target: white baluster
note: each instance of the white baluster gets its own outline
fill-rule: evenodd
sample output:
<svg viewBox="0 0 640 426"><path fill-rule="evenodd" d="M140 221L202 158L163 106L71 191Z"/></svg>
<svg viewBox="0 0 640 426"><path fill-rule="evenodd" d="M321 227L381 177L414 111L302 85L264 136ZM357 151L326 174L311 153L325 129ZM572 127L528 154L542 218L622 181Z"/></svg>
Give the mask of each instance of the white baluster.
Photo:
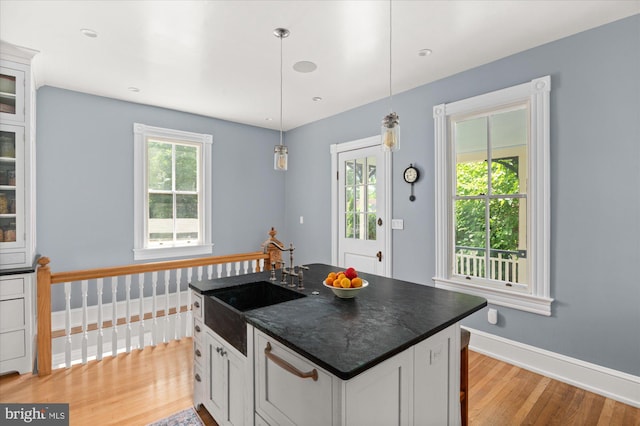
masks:
<svg viewBox="0 0 640 426"><path fill-rule="evenodd" d="M211 280L213 277L213 265L208 265L207 268L208 275L208 279Z"/></svg>
<svg viewBox="0 0 640 426"><path fill-rule="evenodd" d="M193 333L192 334L193 322L193 318L191 290L188 287L187 292L187 311L186 332L186 336L191 337ZM191 284L192 272L192 268L187 268L187 282Z"/></svg>
<svg viewBox="0 0 640 426"><path fill-rule="evenodd" d="M240 275L241 262L235 262L235 274L236 276Z"/></svg>
<svg viewBox="0 0 640 426"><path fill-rule="evenodd" d="M265 261L264 259L259 259L260 271L264 271Z"/></svg>
<svg viewBox="0 0 640 426"><path fill-rule="evenodd" d="M227 277L231 276L232 264L233 263L227 263L226 266L226 275Z"/></svg>
<svg viewBox="0 0 640 426"><path fill-rule="evenodd" d="M244 267L243 271L244 270L243 274L247 274L248 272L249 265L249 261L247 260L248 261L244 261Z"/></svg>
<svg viewBox="0 0 640 426"><path fill-rule="evenodd" d="M103 337L104 339L103 330L103 287L104 281L102 277L97 280L97 294L98 302L97 325L97 349L96 360L102 360L103 356Z"/></svg>
<svg viewBox="0 0 640 426"><path fill-rule="evenodd" d="M88 353L88 319L87 306L88 284L88 280L82 280L81 284L82 302L82 353L82 363L83 365L87 363Z"/></svg>
<svg viewBox="0 0 640 426"><path fill-rule="evenodd" d="M163 331L163 342L165 343L169 342L170 338L169 327L170 321L169 310L170 304L169 300L170 292L169 294L170 276L170 271L165 269L164 274L164 284L165 306L164 313L165 317Z"/></svg>
<svg viewBox="0 0 640 426"><path fill-rule="evenodd" d="M217 278L220 278L222 275L222 264L217 264L216 266L217 274Z"/></svg>
<svg viewBox="0 0 640 426"><path fill-rule="evenodd" d="M158 273L153 271L152 276L152 337L152 346L155 347L157 343L158 324L157 323L157 281Z"/></svg>
<svg viewBox="0 0 640 426"><path fill-rule="evenodd" d="M71 334L71 282L64 282L65 302L65 364L66 368L70 368L71 364L71 344L72 346Z"/></svg>
<svg viewBox="0 0 640 426"><path fill-rule="evenodd" d="M176 293L177 298L176 303L176 312L174 320L174 339L178 340L182 338L182 325L181 302L181 287L182 269L176 269Z"/></svg>
<svg viewBox="0 0 640 426"><path fill-rule="evenodd" d="M144 274L140 273L138 276L139 300L139 326L138 324L139 332L139 345L138 347L141 351L144 347L144 335L145 331L144 310Z"/></svg>
<svg viewBox="0 0 640 426"><path fill-rule="evenodd" d="M198 267L197 268L197 272L198 280L200 281L202 280L203 272L203 268L204 267L200 266Z"/></svg>
<svg viewBox="0 0 640 426"><path fill-rule="evenodd" d="M131 275L126 275L125 278L126 304L126 334L125 339L126 353L131 353L131 339L132 335L131 322L131 283L132 279Z"/></svg>
<svg viewBox="0 0 640 426"><path fill-rule="evenodd" d="M112 306L112 328L112 358L117 356L118 343L117 320L117 295L118 277L112 277L111 280L112 298L111 302Z"/></svg>

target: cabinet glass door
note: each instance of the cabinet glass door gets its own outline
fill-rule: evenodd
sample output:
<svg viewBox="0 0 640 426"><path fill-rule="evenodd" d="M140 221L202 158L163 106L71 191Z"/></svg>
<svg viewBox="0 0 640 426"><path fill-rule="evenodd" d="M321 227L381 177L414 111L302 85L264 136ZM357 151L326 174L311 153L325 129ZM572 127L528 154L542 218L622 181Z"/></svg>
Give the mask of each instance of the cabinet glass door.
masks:
<svg viewBox="0 0 640 426"><path fill-rule="evenodd" d="M24 127L1 124L0 129L0 248L24 247L24 181L23 177L24 133Z"/></svg>
<svg viewBox="0 0 640 426"><path fill-rule="evenodd" d="M0 67L0 116L3 120L24 121L24 72L4 67Z"/></svg>

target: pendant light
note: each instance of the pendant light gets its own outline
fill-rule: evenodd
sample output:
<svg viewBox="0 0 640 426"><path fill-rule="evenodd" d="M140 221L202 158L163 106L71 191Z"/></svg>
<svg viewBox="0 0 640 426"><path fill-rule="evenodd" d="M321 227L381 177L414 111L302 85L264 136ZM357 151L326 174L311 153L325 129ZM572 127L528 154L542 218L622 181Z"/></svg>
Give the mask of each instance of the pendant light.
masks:
<svg viewBox="0 0 640 426"><path fill-rule="evenodd" d="M390 0L389 3L389 93L390 113L383 118L381 129L381 146L384 151L397 151L400 147L400 133L399 116L393 111L392 104L392 1Z"/></svg>
<svg viewBox="0 0 640 426"><path fill-rule="evenodd" d="M288 148L283 143L282 117L283 115L283 67L282 40L290 35L290 31L284 28L276 28L273 32L275 36L280 39L280 144L275 146L274 151L274 169L278 171L286 171L288 167Z"/></svg>

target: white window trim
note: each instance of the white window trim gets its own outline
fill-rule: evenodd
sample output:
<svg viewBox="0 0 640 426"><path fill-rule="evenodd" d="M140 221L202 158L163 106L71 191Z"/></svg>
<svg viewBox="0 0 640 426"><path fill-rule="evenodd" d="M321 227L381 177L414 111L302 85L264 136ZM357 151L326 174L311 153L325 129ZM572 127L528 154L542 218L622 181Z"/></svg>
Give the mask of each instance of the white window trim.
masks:
<svg viewBox="0 0 640 426"><path fill-rule="evenodd" d="M213 250L211 231L212 218L211 207L211 188L212 136L208 135L150 126L134 122L134 260L145 260L211 254ZM201 144L201 154L200 159L202 170L199 183L201 189L202 204L201 244L197 245L156 248L145 247L147 228L146 214L147 210L147 182L146 167L147 159L146 140L149 136L168 139L173 139Z"/></svg>
<svg viewBox="0 0 640 426"><path fill-rule="evenodd" d="M433 109L435 140L435 204L436 274L433 279L437 287L472 294L486 298L489 303L508 307L547 316L551 316L550 277L550 183L549 162L550 120L549 101L551 85L549 75L522 84L455 102L437 105ZM451 276L451 248L453 231L453 224L451 219L452 205L451 199L453 178L451 168L452 149L449 142L449 117L453 115L466 114L485 109L497 107L520 101L529 101L531 128L529 151L529 182L527 204L529 246L528 255L530 265L529 269L530 295L499 289L486 287L463 281Z"/></svg>

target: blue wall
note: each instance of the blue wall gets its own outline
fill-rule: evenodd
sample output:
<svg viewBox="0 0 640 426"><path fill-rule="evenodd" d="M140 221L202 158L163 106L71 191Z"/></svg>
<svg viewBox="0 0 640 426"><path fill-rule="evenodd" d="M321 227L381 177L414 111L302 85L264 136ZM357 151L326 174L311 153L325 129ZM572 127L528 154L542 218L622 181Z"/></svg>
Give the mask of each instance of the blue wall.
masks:
<svg viewBox="0 0 640 426"><path fill-rule="evenodd" d="M464 325L510 339L635 375L640 375L640 283L637 272L640 261L640 45L640 14L626 19L520 53L394 96L394 107L401 120L402 148L393 157L393 217L404 219L404 230L393 231L393 277L431 285L435 273L434 214L434 138L432 111L434 105L458 100L529 81L534 78L551 74L551 254L552 316L546 317L497 306L500 320L496 326L488 324L485 309L467 319ZM330 212L331 186L329 145L367 137L378 134L380 120L387 112L388 103L383 100L286 132L292 163L286 182L287 206L287 234L297 243L300 262L330 261ZM408 202L409 188L400 175L410 162L418 165L422 178L415 186L416 202ZM299 224L299 215L304 215L304 224Z"/></svg>
<svg viewBox="0 0 640 426"><path fill-rule="evenodd" d="M273 131L185 113L49 87L41 87L37 93L37 252L50 258L52 271L66 271L104 266L128 265L133 262L133 122L213 135L212 159L214 184L212 194L214 256L260 250L260 244L269 237L268 232L272 225L279 230L284 229L284 173L273 171L273 146L279 142L279 134ZM61 286L53 286L53 310L64 309L64 301ZM80 292L74 292L74 306L79 302Z"/></svg>
<svg viewBox="0 0 640 426"><path fill-rule="evenodd" d="M393 231L393 276L431 286L435 270L432 106L527 82L540 76L551 75L551 198L552 236L551 243L552 317L546 317L501 307L498 325L487 324L485 310L465 320L465 325L503 337L635 375L640 375L640 286L636 271L640 260L640 18L636 16L535 48L394 96L394 106L402 121L402 149L393 157L393 217L404 219L404 230ZM291 167L285 175L272 170L272 149L279 139L276 132L189 114L45 87L38 90L37 147L37 214L38 252L51 257L53 271L133 263L133 227L133 122L213 134L213 175L214 255L256 250L271 225L279 229L281 241L296 243L296 263L330 262L330 229L331 183L329 145L377 135L381 118L388 112L386 99L286 132ZM409 189L400 174L409 163L417 164L423 175L415 187L416 202L408 202Z"/></svg>

